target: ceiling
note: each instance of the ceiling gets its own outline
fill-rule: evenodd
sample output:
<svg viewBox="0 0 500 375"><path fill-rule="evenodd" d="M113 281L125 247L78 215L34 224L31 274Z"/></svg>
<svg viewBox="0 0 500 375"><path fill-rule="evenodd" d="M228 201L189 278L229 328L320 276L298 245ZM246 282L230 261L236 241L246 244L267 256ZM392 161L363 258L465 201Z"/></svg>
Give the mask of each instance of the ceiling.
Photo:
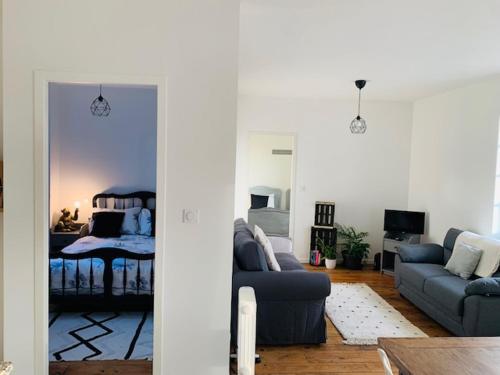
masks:
<svg viewBox="0 0 500 375"><path fill-rule="evenodd" d="M370 80L363 92L367 99L411 101L468 84L473 81L500 73L500 0L241 0L239 91L244 94L285 97L351 98L356 95L354 79Z"/></svg>

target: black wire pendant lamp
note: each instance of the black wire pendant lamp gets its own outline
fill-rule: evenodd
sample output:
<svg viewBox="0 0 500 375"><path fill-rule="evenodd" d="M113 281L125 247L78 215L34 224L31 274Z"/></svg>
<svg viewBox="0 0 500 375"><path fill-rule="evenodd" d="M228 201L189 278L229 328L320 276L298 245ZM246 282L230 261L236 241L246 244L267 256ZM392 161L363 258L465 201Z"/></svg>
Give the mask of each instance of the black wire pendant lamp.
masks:
<svg viewBox="0 0 500 375"><path fill-rule="evenodd" d="M360 115L361 92L361 90L365 87L366 83L366 80L356 80L355 83L356 87L359 89L358 104L358 112L357 116L353 119L350 125L350 127L351 133L356 134L364 134L366 131L367 127L366 122Z"/></svg>
<svg viewBox="0 0 500 375"><path fill-rule="evenodd" d="M95 99L92 102L90 107L91 113L95 116L102 117L108 117L111 111L111 108L108 102L102 95L102 85L99 85L99 96Z"/></svg>

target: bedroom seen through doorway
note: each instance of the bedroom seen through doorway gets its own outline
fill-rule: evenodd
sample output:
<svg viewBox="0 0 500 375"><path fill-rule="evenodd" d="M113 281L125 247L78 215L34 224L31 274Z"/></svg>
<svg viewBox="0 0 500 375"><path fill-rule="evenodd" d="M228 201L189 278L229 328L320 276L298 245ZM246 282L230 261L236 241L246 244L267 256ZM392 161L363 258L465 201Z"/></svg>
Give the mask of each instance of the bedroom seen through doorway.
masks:
<svg viewBox="0 0 500 375"><path fill-rule="evenodd" d="M49 373L54 374L65 371L69 367L79 368L90 361L101 361L96 368L105 369L107 365L123 361L120 368L126 370L126 361L140 361L144 374L151 373L153 354L153 312L155 269L157 126L157 87L145 85L116 85L49 83L48 102L49 114L49 256Z"/></svg>

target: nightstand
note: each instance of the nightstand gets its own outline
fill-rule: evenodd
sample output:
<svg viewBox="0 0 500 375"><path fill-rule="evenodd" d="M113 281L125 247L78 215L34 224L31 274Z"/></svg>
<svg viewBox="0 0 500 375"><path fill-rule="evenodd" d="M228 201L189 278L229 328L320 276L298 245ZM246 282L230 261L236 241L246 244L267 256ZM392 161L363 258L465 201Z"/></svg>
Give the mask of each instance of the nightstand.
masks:
<svg viewBox="0 0 500 375"><path fill-rule="evenodd" d="M65 247L70 245L76 241L80 236L80 230L68 232L57 232L51 229L50 234L50 253L56 253L60 251Z"/></svg>

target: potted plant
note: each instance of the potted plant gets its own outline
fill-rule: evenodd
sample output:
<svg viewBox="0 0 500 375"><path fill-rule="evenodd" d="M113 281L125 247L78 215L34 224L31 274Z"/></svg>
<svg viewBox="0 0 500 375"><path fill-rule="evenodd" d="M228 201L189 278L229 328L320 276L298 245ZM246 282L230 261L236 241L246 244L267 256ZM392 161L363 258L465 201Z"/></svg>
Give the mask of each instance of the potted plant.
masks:
<svg viewBox="0 0 500 375"><path fill-rule="evenodd" d="M368 236L368 232L358 232L351 226L344 226L337 224L337 232L339 237L343 240L342 244L343 248L342 252L343 260L343 264L346 268L356 270L362 270L362 263L363 259L368 257L370 245L363 240Z"/></svg>
<svg viewBox="0 0 500 375"><path fill-rule="evenodd" d="M325 258L325 264L327 269L335 269L336 265L336 252L334 246L325 243L323 239L319 238L318 239L318 247L321 253L324 254Z"/></svg>

